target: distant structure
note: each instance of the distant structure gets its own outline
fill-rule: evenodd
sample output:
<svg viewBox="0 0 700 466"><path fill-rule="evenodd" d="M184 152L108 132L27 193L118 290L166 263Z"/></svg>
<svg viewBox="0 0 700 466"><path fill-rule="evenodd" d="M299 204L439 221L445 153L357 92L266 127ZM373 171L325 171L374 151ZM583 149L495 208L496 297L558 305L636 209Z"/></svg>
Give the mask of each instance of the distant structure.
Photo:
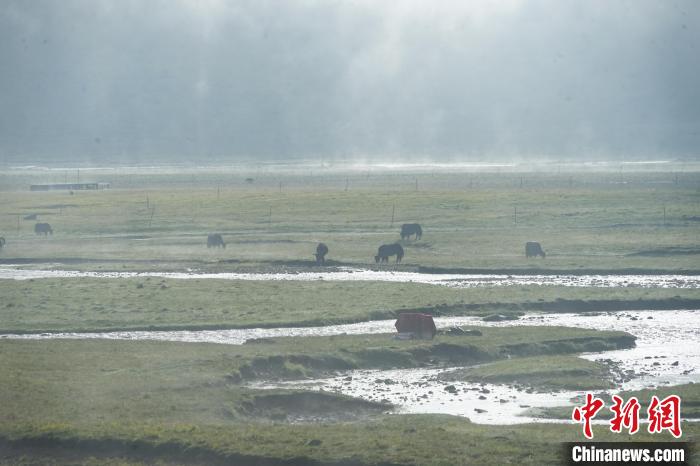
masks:
<svg viewBox="0 0 700 466"><path fill-rule="evenodd" d="M110 183L61 183L57 184L44 184L30 185L30 191L39 191L62 190L76 191L79 190L99 190L106 189L110 188Z"/></svg>

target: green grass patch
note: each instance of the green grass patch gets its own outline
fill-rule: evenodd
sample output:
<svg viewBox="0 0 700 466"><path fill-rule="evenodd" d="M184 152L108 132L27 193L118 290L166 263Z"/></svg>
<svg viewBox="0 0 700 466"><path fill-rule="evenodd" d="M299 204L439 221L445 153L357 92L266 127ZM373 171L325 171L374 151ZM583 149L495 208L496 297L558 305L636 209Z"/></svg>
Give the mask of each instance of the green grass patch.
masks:
<svg viewBox="0 0 700 466"><path fill-rule="evenodd" d="M12 451L25 453L26 457L39 459L48 456L56 464L91 464L89 458L120 458L127 464L151 463L158 461L191 464L264 464L332 465L342 464L365 465L463 465L472 464L495 465L511 464L532 465L551 465L564 463L562 443L583 440L581 426L540 424L509 426L475 425L464 419L442 415L398 415L362 422L311 424L272 424L246 423L224 426L199 425L180 422L168 425L122 422L81 427L68 424L27 424L19 426L8 437L12 440L2 442L2 446L13 445ZM599 441L675 441L670 435L639 433L633 437L594 427L595 439ZM700 435L698 424L684 425L684 441L697 441ZM72 453L67 461L60 456L62 446ZM76 462L76 450L86 456L85 462ZM688 464L695 464L698 458L696 452ZM21 449L21 445L33 445L34 449ZM59 455L47 456L55 450Z"/></svg>
<svg viewBox="0 0 700 466"><path fill-rule="evenodd" d="M36 422L43 421L91 423L114 419L137 421L147 419L169 422L187 419L193 422L228 423L237 416L237 408L251 392L239 383L242 379L275 379L298 378L301 373L311 376L330 375L344 369L408 367L442 364L471 364L528 354L562 354L581 351L628 347L634 340L623 332L601 332L583 329L530 327L526 329L512 328L483 329L483 336L442 336L432 341L396 341L387 335L292 338L280 338L269 344L226 345L141 341L48 340L0 340L0 423L11 425L21 420Z"/></svg>
<svg viewBox="0 0 700 466"><path fill-rule="evenodd" d="M611 289L537 286L515 287L492 287L461 289L412 283L360 282L336 282L238 281L203 279L182 280L143 277L126 279L45 279L24 281L0 280L0 332L91 331L139 329L201 329L322 325L394 318L399 311L415 310L438 315L484 315L539 310L550 312L594 311L628 309L685 308L700 305L700 290L652 288L615 288Z"/></svg>
<svg viewBox="0 0 700 466"><path fill-rule="evenodd" d="M329 259L359 266L372 264L378 245L399 240L400 224L420 222L425 232L421 241L404 241L406 266L455 267L522 271L595 269L602 270L649 269L670 271L697 270L699 221L697 188L700 172L683 172L683 182L673 183L676 172L630 173L625 183L619 183L619 172L587 173L481 173L477 176L466 173L381 174L369 177L347 172L312 178L305 175L259 174L254 185L247 185L236 171L204 171L172 170L158 174L88 171L83 175L111 183L113 189L88 192L28 192L30 182L46 182L47 172L0 172L0 234L9 241L1 254L3 260L32 259L44 260L73 259L96 261L82 266L116 268L123 263L135 268L184 268L190 266L234 269L241 264L311 261L318 241L330 246ZM34 220L22 220L30 213L53 225L54 235L48 238L33 235ZM525 241L539 241L547 253L546 260L524 258ZM206 249L206 235L213 232L220 232L229 246L224 250ZM345 177L350 178L351 189L345 190ZM414 190L417 177L421 188Z"/></svg>
<svg viewBox="0 0 700 466"><path fill-rule="evenodd" d="M385 335L282 339L267 344L239 346L130 341L0 341L0 448L4 449L3 461L18 462L18 458L33 464L151 464L155 462L197 464L249 463L264 458L272 464L295 460L300 464L330 464L342 461L358 464L559 464L560 442L582 440L581 426L557 425L488 426L471 424L467 419L435 415L379 415L385 406L332 395L280 390L266 391L253 390L232 382L230 374L253 362L278 357L299 356L295 364L308 367L301 356L320 361L339 355L356 363L378 354L403 354L411 358L426 357L437 361L464 360L469 353L503 357L519 348L548 346L553 352L595 341L613 342L624 334L565 328L485 329L482 337L440 337L435 342L395 341ZM666 440L666 435L612 435L605 429L596 429L596 440ZM684 426L685 441L699 438L697 425ZM395 364L397 359L380 359L375 365Z"/></svg>
<svg viewBox="0 0 700 466"><path fill-rule="evenodd" d="M502 360L482 365L460 369L441 374L440 378L445 380L479 382L501 384L507 383L533 388L539 391L562 390L591 390L612 388L613 384L607 368L602 364L572 356L557 355L519 358Z"/></svg>

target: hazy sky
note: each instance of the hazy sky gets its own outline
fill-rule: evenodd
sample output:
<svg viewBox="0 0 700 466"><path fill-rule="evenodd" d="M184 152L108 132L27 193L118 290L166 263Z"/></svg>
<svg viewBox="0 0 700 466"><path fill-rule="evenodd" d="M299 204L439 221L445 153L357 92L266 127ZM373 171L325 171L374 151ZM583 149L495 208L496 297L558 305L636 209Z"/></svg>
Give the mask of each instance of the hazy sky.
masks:
<svg viewBox="0 0 700 466"><path fill-rule="evenodd" d="M0 162L36 159L110 161L190 160L200 162L217 159L382 157L420 159L481 160L493 157L567 158L697 157L700 153L700 1L537 0L461 1L299 0L1 0L0 5Z"/></svg>

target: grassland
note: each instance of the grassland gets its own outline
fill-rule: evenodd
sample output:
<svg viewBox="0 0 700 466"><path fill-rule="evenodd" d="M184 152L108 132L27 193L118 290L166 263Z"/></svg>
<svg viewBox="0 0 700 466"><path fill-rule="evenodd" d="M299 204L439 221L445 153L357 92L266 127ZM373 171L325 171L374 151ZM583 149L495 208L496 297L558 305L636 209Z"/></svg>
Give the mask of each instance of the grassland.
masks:
<svg viewBox="0 0 700 466"><path fill-rule="evenodd" d="M351 282L279 282L212 280L179 280L143 277L130 279L45 279L26 281L0 280L0 333L59 331L88 331L150 329L205 329L286 326L312 326L393 318L399 311L418 310L436 315L486 315L496 312L537 310L574 312L596 310L694 308L700 307L700 291L691 289L639 288L621 288L609 289L547 286L495 287L460 289L413 283Z"/></svg>
<svg viewBox="0 0 700 466"><path fill-rule="evenodd" d="M148 423L99 426L88 429L62 424L27 425L21 434L24 440L10 443L12 453L25 454L26 464L200 464L205 465L238 464L291 465L403 465L410 464L451 466L478 464L499 466L505 464L532 465L556 465L565 462L562 442L581 441L580 426L536 424L503 428L473 424L466 420L442 415L407 415L385 417L361 423L309 424L293 425L242 424L227 426L201 426L183 423L161 425ZM602 441L674 441L670 435L639 433L634 436L610 433L608 428L594 428L595 439ZM684 440L692 442L697 441L699 433L697 424L684 425ZM688 464L696 464L698 458L696 453ZM82 451L84 455L75 455L74 451Z"/></svg>
<svg viewBox="0 0 700 466"><path fill-rule="evenodd" d="M613 383L606 367L599 363L568 355L542 356L501 360L486 364L458 369L439 375L442 380L454 380L497 384L514 383L545 392L553 390L597 390L613 388Z"/></svg>
<svg viewBox="0 0 700 466"><path fill-rule="evenodd" d="M28 192L28 184L75 181L75 170L0 170L0 233L8 242L0 252L0 264L92 270L293 272L322 270L311 265L316 244L322 241L330 247L331 266L376 267L371 260L379 244L397 241L400 223L419 222L425 227L422 240L403 241L406 264L381 266L389 270L415 270L419 267L515 272L700 273L700 173L696 167L677 166L664 170L561 171L395 172L315 170L274 172L262 166L251 169L80 170L81 180L112 183L111 190L89 192ZM391 340L385 335L292 338L238 346L138 341L0 341L0 464L556 464L561 462L559 442L581 440L580 426L560 425L485 426L449 416L381 414L389 407L329 394L253 390L244 382L329 375L345 369L481 364L458 375L471 380L498 381L542 387L604 387L610 382L602 366L575 358L578 352L611 349L632 343L620 333L575 329L482 328L483 336L440 336L433 342ZM250 282L214 280L137 279L45 279L30 281L0 280L0 332L224 328L317 325L393 317L400 310L419 310L439 315L486 314L544 309L550 311L697 307L698 290L624 288L608 289L527 286L502 288L457 289L412 283ZM541 241L548 258L527 261L523 256L524 241ZM599 429L596 440L668 440L667 436L621 436ZM32 215L53 225L55 235L45 238L34 234ZM206 249L206 234L221 232L228 244L225 250ZM700 431L696 424L684 425L684 440L697 440Z"/></svg>
<svg viewBox="0 0 700 466"><path fill-rule="evenodd" d="M700 196L698 172L566 173L523 173L307 174L257 173L253 184L244 182L245 173L223 170L146 173L96 170L82 172L80 177L113 183L110 190L85 192L27 192L28 183L58 181L64 172L38 171L7 171L0 173L0 234L9 240L0 258L7 263L18 259L68 263L76 268L183 269L190 266L207 269L252 269L311 261L315 246L321 240L330 246L329 258L339 263L361 266L371 263L378 245L398 240L399 224L418 221L425 228L422 241L404 241L406 268L418 266L475 268L489 270L612 270L637 269L680 271L697 270ZM545 260L525 260L523 252L525 241L539 240L548 254ZM54 236L46 238L33 235L34 220L22 220L31 213L54 225ZM221 232L229 246L224 250L206 250L206 233Z"/></svg>
<svg viewBox="0 0 700 466"><path fill-rule="evenodd" d="M110 365L108 360L98 362L94 358L113 355L121 360L128 354L128 361L135 365L146 364L151 358L164 359L170 351L190 362L199 361L198 370L207 365L212 365L230 382L275 378L297 378L326 375L340 370L367 368L419 367L437 364L471 364L513 357L549 354L563 354L626 348L634 344L634 338L622 332L603 332L573 328L533 327L526 328L482 328L482 336L459 336L443 335L433 340L395 340L389 335L342 335L326 337L280 338L256 344L228 345L132 341L97 341L67 340L45 341L1 340L2 348L25 350L18 355L9 352L4 363L16 370L30 358L31 351L36 351L39 356L51 359L64 357L70 365L94 360L97 365ZM217 355L208 357L196 357L197 353ZM55 375L62 377L62 372L57 365ZM79 357L79 349L83 347L84 355ZM184 363L174 367L187 367Z"/></svg>
<svg viewBox="0 0 700 466"><path fill-rule="evenodd" d="M332 464L339 461L343 464L556 464L561 451L558 442L581 440L580 427L535 425L501 427L475 425L464 419L442 416L411 416L381 415L389 407L332 395L280 391L260 392L239 384L231 374L248 374L253 378L285 374L278 368L286 366L287 376L316 375L337 370L343 364L359 367L394 367L406 364L463 362L503 357L507 353L535 351L556 354L625 344L623 333L557 328L508 329L485 329L482 337L442 337L436 342L396 341L384 335L281 339L263 344L240 346L154 342L94 341L0 341L0 449L4 448L11 463L22 458L29 464L88 464L108 461L135 464L160 460L167 464L223 464L237 460L241 464L284 464ZM686 427L686 440L693 440L700 432L693 426ZM600 438L612 438L601 429ZM627 440L627 436L615 436L614 440Z"/></svg>

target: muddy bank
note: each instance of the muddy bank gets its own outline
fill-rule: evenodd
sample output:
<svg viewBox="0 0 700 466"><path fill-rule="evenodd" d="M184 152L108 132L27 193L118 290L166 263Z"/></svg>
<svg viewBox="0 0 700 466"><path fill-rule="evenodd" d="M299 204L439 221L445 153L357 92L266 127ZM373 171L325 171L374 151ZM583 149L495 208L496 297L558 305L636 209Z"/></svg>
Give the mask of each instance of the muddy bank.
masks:
<svg viewBox="0 0 700 466"><path fill-rule="evenodd" d="M53 269L62 268L72 271L79 271L84 269L79 266L84 265L89 270L97 268L101 271L109 273L119 273L131 269L145 272L155 270L165 273L186 273L194 269L202 272L213 273L235 271L241 273L258 273L262 274L279 273L295 273L313 270L325 272L339 271L344 267L360 267L364 264L354 264L331 260L326 260L325 266L318 266L314 260L265 260L255 261L236 259L203 260L191 259L151 259L129 258L94 258L72 257L42 258L6 258L0 258L0 266L34 266ZM404 266L405 270L415 272L418 268L414 266Z"/></svg>
<svg viewBox="0 0 700 466"><path fill-rule="evenodd" d="M443 338L439 341L418 346L402 348L396 347L381 347L354 349L342 349L336 354L309 355L309 354L256 357L241 365L239 369L228 376L228 380L233 383L249 382L256 380L288 380L327 376L339 372L354 370L467 366L517 357L562 354L576 354L584 352L601 352L633 348L635 344L635 337L627 334L617 334L543 341L533 343L509 344L487 347L479 336L469 336L458 338Z"/></svg>
<svg viewBox="0 0 700 466"><path fill-rule="evenodd" d="M446 382L467 382L489 384L511 385L524 391L533 390L542 393L563 390L601 390L614 388L613 379L618 377L608 365L598 362L594 362L574 356L567 356L558 355L552 356L523 357L516 360L506 360L498 361L488 364L457 369L442 373L436 378Z"/></svg>
<svg viewBox="0 0 700 466"><path fill-rule="evenodd" d="M217 343L226 344L242 344L249 340L266 341L277 338L292 337L327 336L349 334L355 335L360 334L390 333L395 331L395 313L388 310L386 315L378 315L378 317L390 317L386 319L329 325L327 321L311 321L305 326L281 325L276 323L265 326L242 326L238 328L221 328L221 326L202 326L198 328L189 325L186 330L179 326L168 326L140 328L132 328L121 330L110 329L90 331L62 332L58 331L6 332L0 333L0 338L49 339L106 339L129 340L150 340ZM478 317L466 316L456 317L435 317L436 327L441 328L472 324L477 321Z"/></svg>
<svg viewBox="0 0 700 466"><path fill-rule="evenodd" d="M431 275L467 275L490 276L496 275L513 276L584 276L588 275L603 276L648 276L661 275L700 276L700 269L664 269L642 268L598 269L594 268L554 269L535 267L509 268L478 268L421 266L417 264L400 264L378 265L371 263L357 263L345 262L329 259L324 266L318 266L314 260L261 260L221 259L204 260L192 259L158 259L122 258L53 257L49 258L3 257L0 261L0 265L8 266L17 265L27 265L53 267L62 266L97 265L101 264L126 266L130 264L146 266L150 269L156 267L164 273L187 273L191 268L214 273L224 271L251 274L294 274L312 271L316 272L339 272L349 269L361 271L412 273ZM115 268L104 272L120 272L124 268ZM644 252L630 254L644 256Z"/></svg>
<svg viewBox="0 0 700 466"><path fill-rule="evenodd" d="M299 422L338 422L355 421L382 414L393 409L391 404L376 402L330 393L306 391L296 392L281 391L283 392L262 393L251 396L250 400L240 403L236 408L238 414L256 420L267 419L275 421L298 423Z"/></svg>
<svg viewBox="0 0 700 466"><path fill-rule="evenodd" d="M665 247L667 248L662 248L640 251L628 254L626 255L629 257L637 257L635 256L650 257L681 256L686 255L700 255L700 249L696 248L678 247Z"/></svg>

